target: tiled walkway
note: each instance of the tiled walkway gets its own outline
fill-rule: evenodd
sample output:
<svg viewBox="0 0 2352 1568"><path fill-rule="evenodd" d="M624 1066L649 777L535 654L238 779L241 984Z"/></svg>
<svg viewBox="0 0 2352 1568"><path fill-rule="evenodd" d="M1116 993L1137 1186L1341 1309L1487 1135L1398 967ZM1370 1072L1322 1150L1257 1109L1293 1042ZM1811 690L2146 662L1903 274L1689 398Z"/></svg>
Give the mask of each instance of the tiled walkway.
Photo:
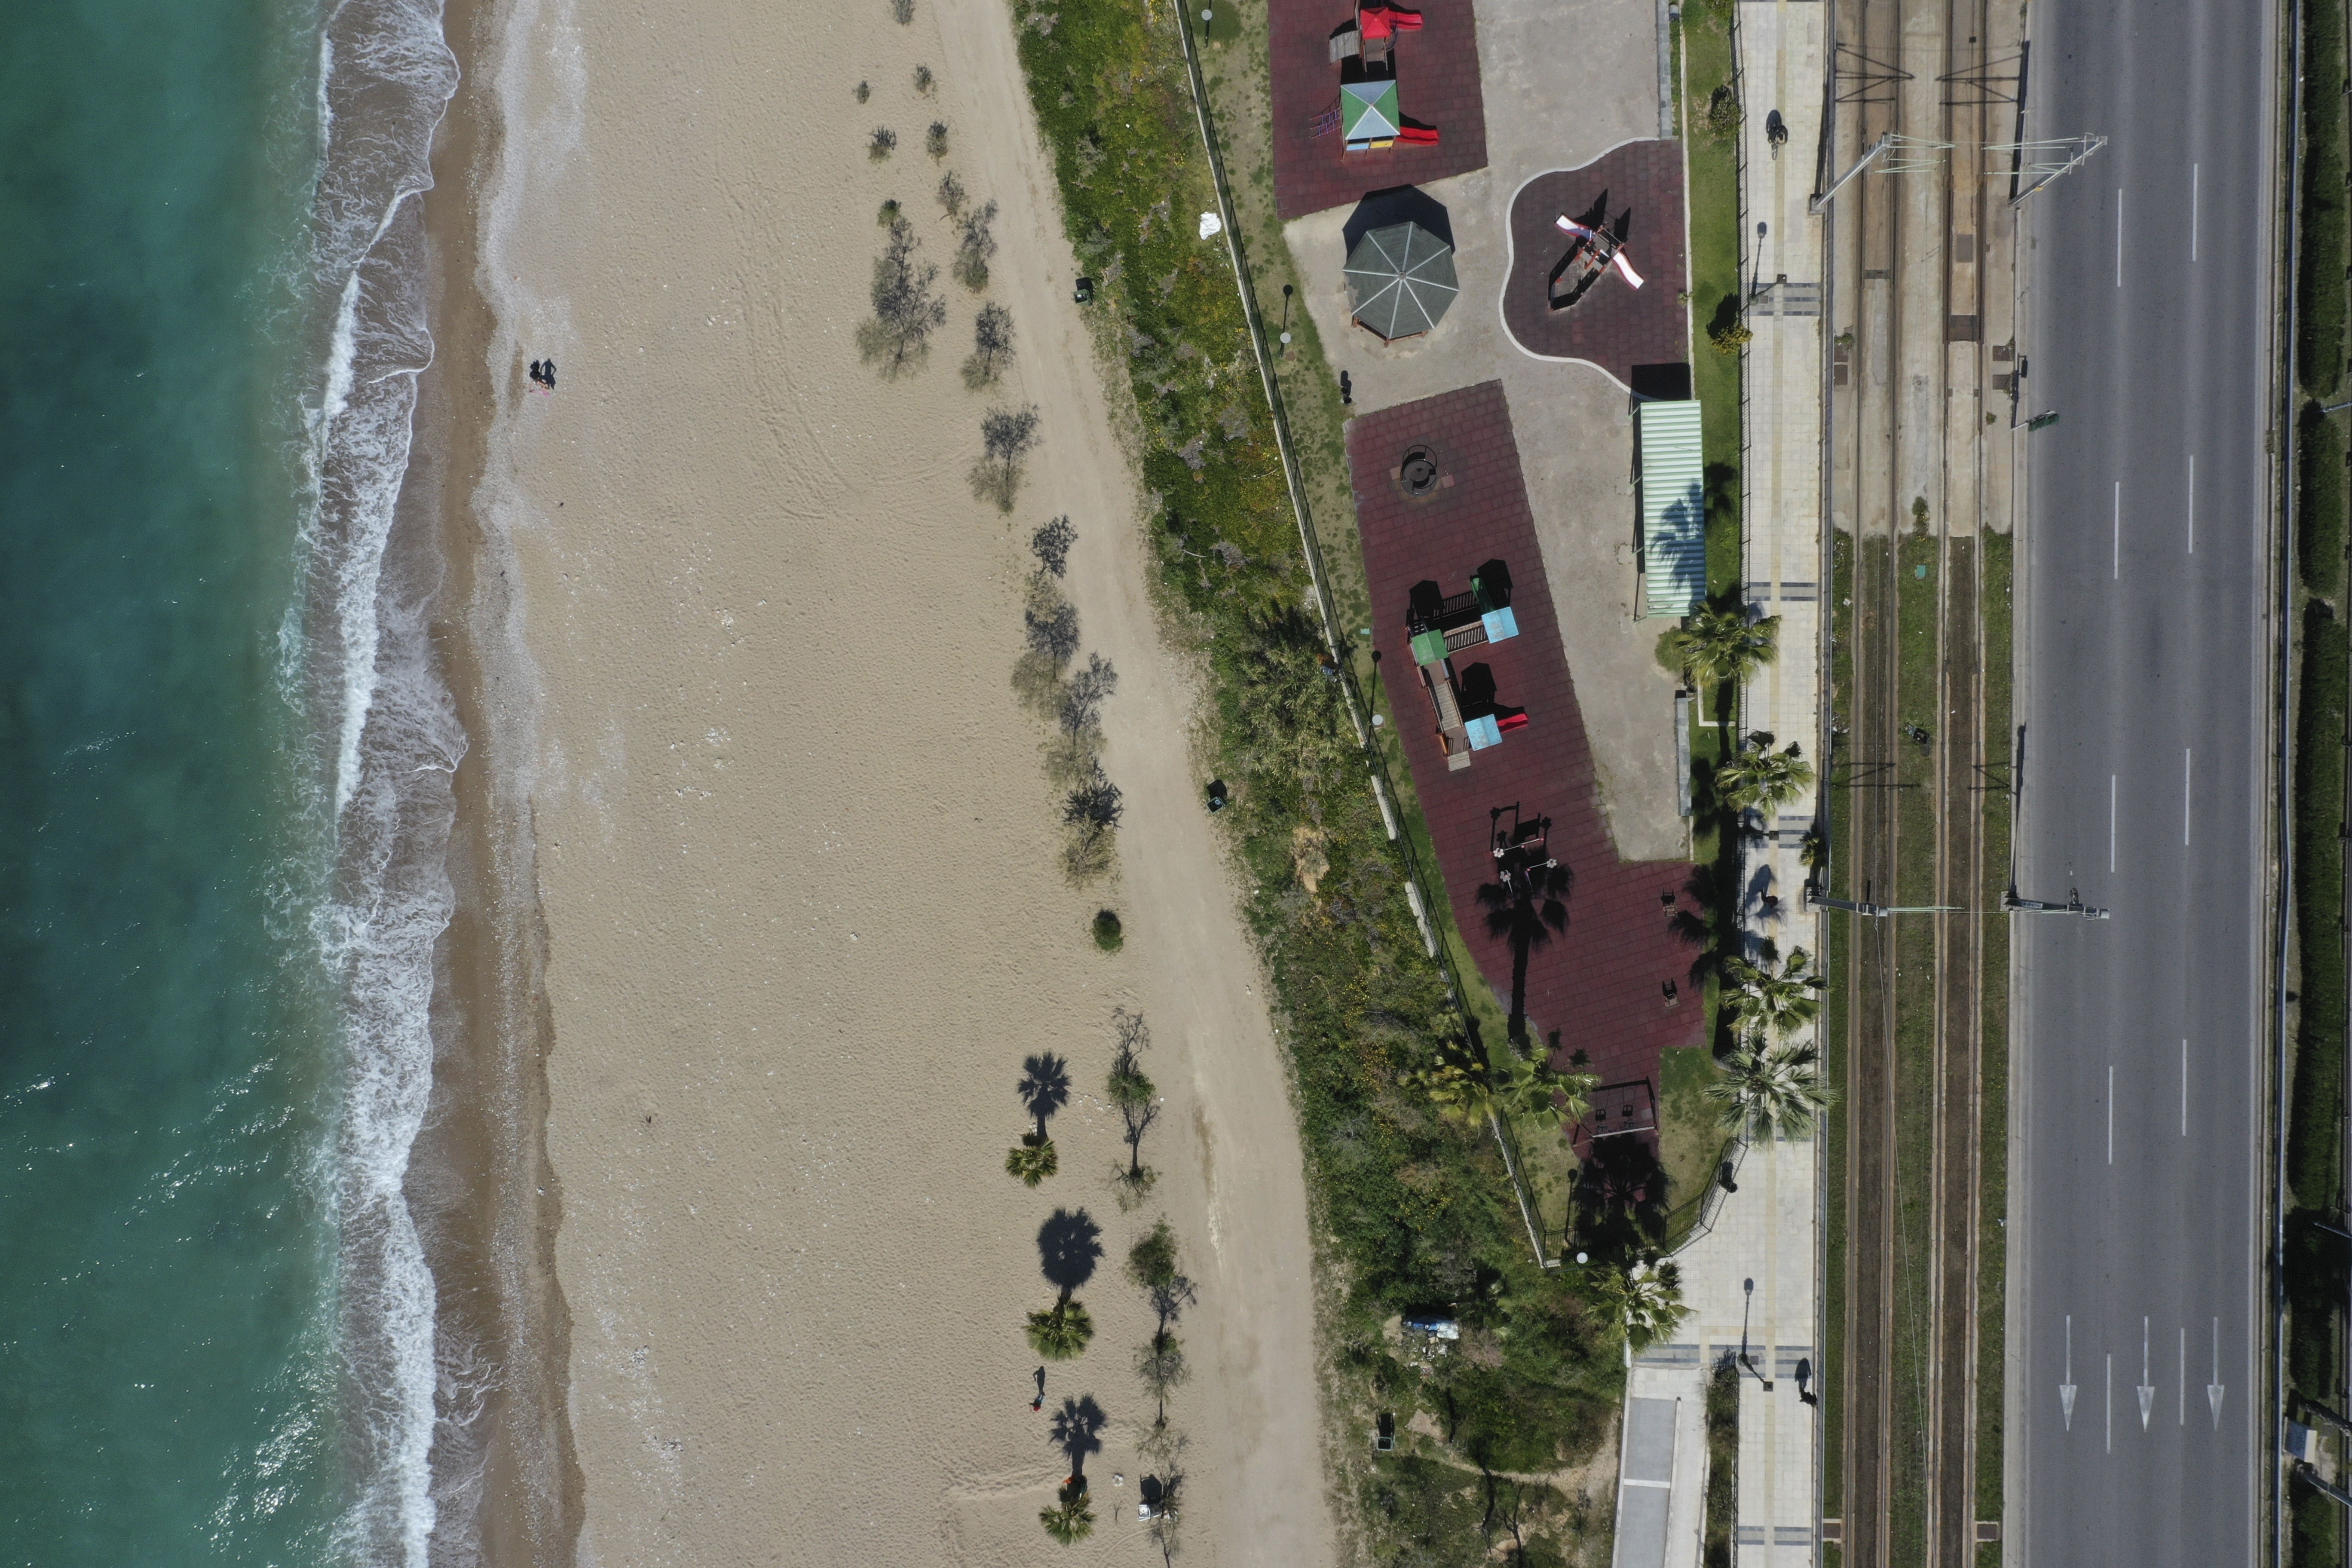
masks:
<svg viewBox="0 0 2352 1568"><path fill-rule="evenodd" d="M1338 102L1342 67L1329 59L1328 37L1355 14L1348 0L1269 0L1272 138L1278 216L1285 220L1357 201L1368 193L1407 184L1422 184L1486 166L1486 135L1474 8L1469 0L1422 0L1423 27L1399 36L1394 56L1400 112L1409 121L1438 129L1437 145L1402 145L1349 154L1337 131L1318 136L1311 129L1317 117Z"/></svg>
<svg viewBox="0 0 2352 1568"><path fill-rule="evenodd" d="M1687 356L1683 154L1679 142L1650 140L1625 143L1580 170L1545 173L1527 182L1511 203L1512 258L1503 302L1504 320L1513 338L1524 351L1545 358L1579 359L1598 365L1627 387L1636 387L1634 366L1681 364ZM1637 291L1612 269L1599 278L1574 306L1558 311L1549 306L1549 274L1567 250L1570 238L1555 226L1559 216L1583 219L1605 196L1607 225L1625 224L1623 252L1644 283Z"/></svg>
<svg viewBox="0 0 2352 1568"><path fill-rule="evenodd" d="M1541 561L1503 388L1491 382L1363 416L1349 425L1348 442L1384 682L1459 926L1486 979L1508 1005L1515 956L1507 939L1489 933L1476 890L1494 878L1490 847L1495 808L1552 818L1551 853L1572 875L1566 929L1528 954L1525 995L1531 1030L1559 1031L1562 1055L1582 1048L1604 1081L1657 1077L1659 1050L1697 1043L1703 1014L1689 972L1696 951L1673 931L1668 917L1687 903L1688 863L1622 861L1612 841L1598 797L1593 766ZM1457 771L1449 770L1408 644L1405 616L1413 585L1433 580L1446 595L1466 591L1470 575L1496 559L1508 567L1518 637L1457 654L1454 664L1471 685L1476 665L1491 673L1497 703L1527 709L1530 722ZM1408 499L1391 473L1413 444L1430 447L1448 481L1425 500Z"/></svg>

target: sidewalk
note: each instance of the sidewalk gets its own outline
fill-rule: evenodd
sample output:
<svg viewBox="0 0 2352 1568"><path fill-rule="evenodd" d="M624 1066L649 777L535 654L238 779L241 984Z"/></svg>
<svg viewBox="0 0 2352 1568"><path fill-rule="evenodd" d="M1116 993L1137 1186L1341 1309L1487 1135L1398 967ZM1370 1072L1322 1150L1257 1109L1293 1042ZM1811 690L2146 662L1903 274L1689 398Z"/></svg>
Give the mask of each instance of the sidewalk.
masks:
<svg viewBox="0 0 2352 1568"><path fill-rule="evenodd" d="M1746 726L1801 745L1819 769L1827 765L1820 709L1824 602L1823 484L1823 221L1809 214L1827 70L1827 6L1797 0L1741 0L1734 17L1743 119L1742 236L1748 282L1750 342L1743 360L1746 599L1780 620L1780 658L1745 692ZM1800 1398L1818 1389L1818 1142L1811 1140L1752 1147L1710 1233L1680 1255L1692 1318L1682 1336L1707 1346L1706 1364L1740 1342L1743 1316L1752 1373L1742 1372L1736 1563L1790 1568L1817 1563L1819 1407ZM1816 819L1817 797L1781 808L1764 842L1750 848L1743 874L1743 927L1750 948L1822 950L1819 917L1801 914L1802 843ZM1787 134L1775 153L1768 131L1776 110Z"/></svg>

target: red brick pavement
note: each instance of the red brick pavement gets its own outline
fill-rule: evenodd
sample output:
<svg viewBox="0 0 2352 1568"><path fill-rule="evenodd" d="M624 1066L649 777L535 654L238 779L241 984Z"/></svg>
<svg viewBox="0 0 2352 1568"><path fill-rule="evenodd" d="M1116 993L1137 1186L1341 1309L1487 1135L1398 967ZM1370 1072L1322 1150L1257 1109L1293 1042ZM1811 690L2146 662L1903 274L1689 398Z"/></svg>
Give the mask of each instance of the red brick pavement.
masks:
<svg viewBox="0 0 2352 1568"><path fill-rule="evenodd" d="M1679 296L1687 287L1682 147L1678 142L1652 140L1626 143L1580 169L1538 175L1517 194L1509 215L1514 258L1504 299L1504 319L1515 340L1533 353L1591 362L1631 387L1633 365L1683 363L1689 355L1687 315ZM1631 210L1623 250L1645 285L1636 291L1612 268L1570 309L1555 311L1549 307L1548 277L1568 249L1570 238L1554 226L1559 215L1582 218L1605 192L1611 226Z"/></svg>
<svg viewBox="0 0 2352 1568"><path fill-rule="evenodd" d="M1348 445L1384 680L1460 928L1486 978L1507 1000L1513 974L1508 942L1487 934L1475 890L1492 877L1489 808L1520 804L1527 817L1551 816L1551 852L1573 875L1567 929L1531 953L1526 984L1530 1029L1560 1032L1560 1060L1580 1047L1604 1082L1657 1078L1660 1049L1700 1043L1703 1006L1689 973L1696 951L1670 929L1666 893L1688 908L1688 863L1622 861L1615 851L1599 800L1595 771L1550 600L1504 391L1495 381L1356 418L1348 427ZM1458 655L1456 671L1483 661L1493 668L1498 703L1527 708L1531 724L1474 755L1470 769L1449 772L1410 652L1404 617L1412 584L1434 579L1445 593L1465 592L1471 573L1497 557L1510 567L1518 637ZM1408 500L1390 476L1409 445L1427 444L1452 481L1426 500ZM1670 1006L1662 989L1675 982L1680 1000Z"/></svg>
<svg viewBox="0 0 2352 1568"><path fill-rule="evenodd" d="M1328 60L1328 39L1355 12L1348 0L1269 0L1270 89L1277 207L1283 220L1355 202L1372 191L1429 182L1481 168L1486 163L1486 139L1472 0L1422 0L1423 29L1399 35L1395 53L1400 113L1408 120L1438 128L1442 138L1436 146L1406 146L1349 154L1338 131L1318 137L1311 134L1311 121L1338 100L1342 67Z"/></svg>

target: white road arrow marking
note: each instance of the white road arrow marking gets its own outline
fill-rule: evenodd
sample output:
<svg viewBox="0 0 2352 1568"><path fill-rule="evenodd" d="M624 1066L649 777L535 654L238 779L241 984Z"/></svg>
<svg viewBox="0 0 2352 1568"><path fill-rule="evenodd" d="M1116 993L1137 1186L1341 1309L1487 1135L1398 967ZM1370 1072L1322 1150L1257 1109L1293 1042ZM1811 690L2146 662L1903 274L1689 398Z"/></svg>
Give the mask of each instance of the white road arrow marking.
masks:
<svg viewBox="0 0 2352 1568"><path fill-rule="evenodd" d="M2217 1431L2225 1390L2219 1381L2219 1321L2217 1316L2213 1321L2213 1381L2207 1385L2207 1392L2211 1411L2213 1426Z"/></svg>
<svg viewBox="0 0 2352 1568"><path fill-rule="evenodd" d="M2136 1389L2144 1432L2148 1427L2153 1399L2157 1391L2149 1380L2149 1320L2144 1316L2143 1322L2143 1381Z"/></svg>
<svg viewBox="0 0 2352 1568"><path fill-rule="evenodd" d="M2065 1318L2065 1357L2063 1377L2059 1391L2065 1430L2071 1431L2071 1419L2078 1387L2072 1382L2071 1366L2071 1314Z"/></svg>

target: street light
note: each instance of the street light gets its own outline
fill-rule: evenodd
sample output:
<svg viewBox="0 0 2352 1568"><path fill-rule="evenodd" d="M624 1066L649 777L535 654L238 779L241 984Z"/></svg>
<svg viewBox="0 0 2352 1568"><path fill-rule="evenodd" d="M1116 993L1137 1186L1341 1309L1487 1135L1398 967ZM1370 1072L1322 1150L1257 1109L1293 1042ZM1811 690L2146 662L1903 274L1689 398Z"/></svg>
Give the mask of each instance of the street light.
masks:
<svg viewBox="0 0 2352 1568"><path fill-rule="evenodd" d="M1293 285L1286 283L1283 287L1284 309L1279 341L1283 348L1283 357L1287 358L1287 351L1292 340L1287 328L1287 316L1294 290Z"/></svg>

